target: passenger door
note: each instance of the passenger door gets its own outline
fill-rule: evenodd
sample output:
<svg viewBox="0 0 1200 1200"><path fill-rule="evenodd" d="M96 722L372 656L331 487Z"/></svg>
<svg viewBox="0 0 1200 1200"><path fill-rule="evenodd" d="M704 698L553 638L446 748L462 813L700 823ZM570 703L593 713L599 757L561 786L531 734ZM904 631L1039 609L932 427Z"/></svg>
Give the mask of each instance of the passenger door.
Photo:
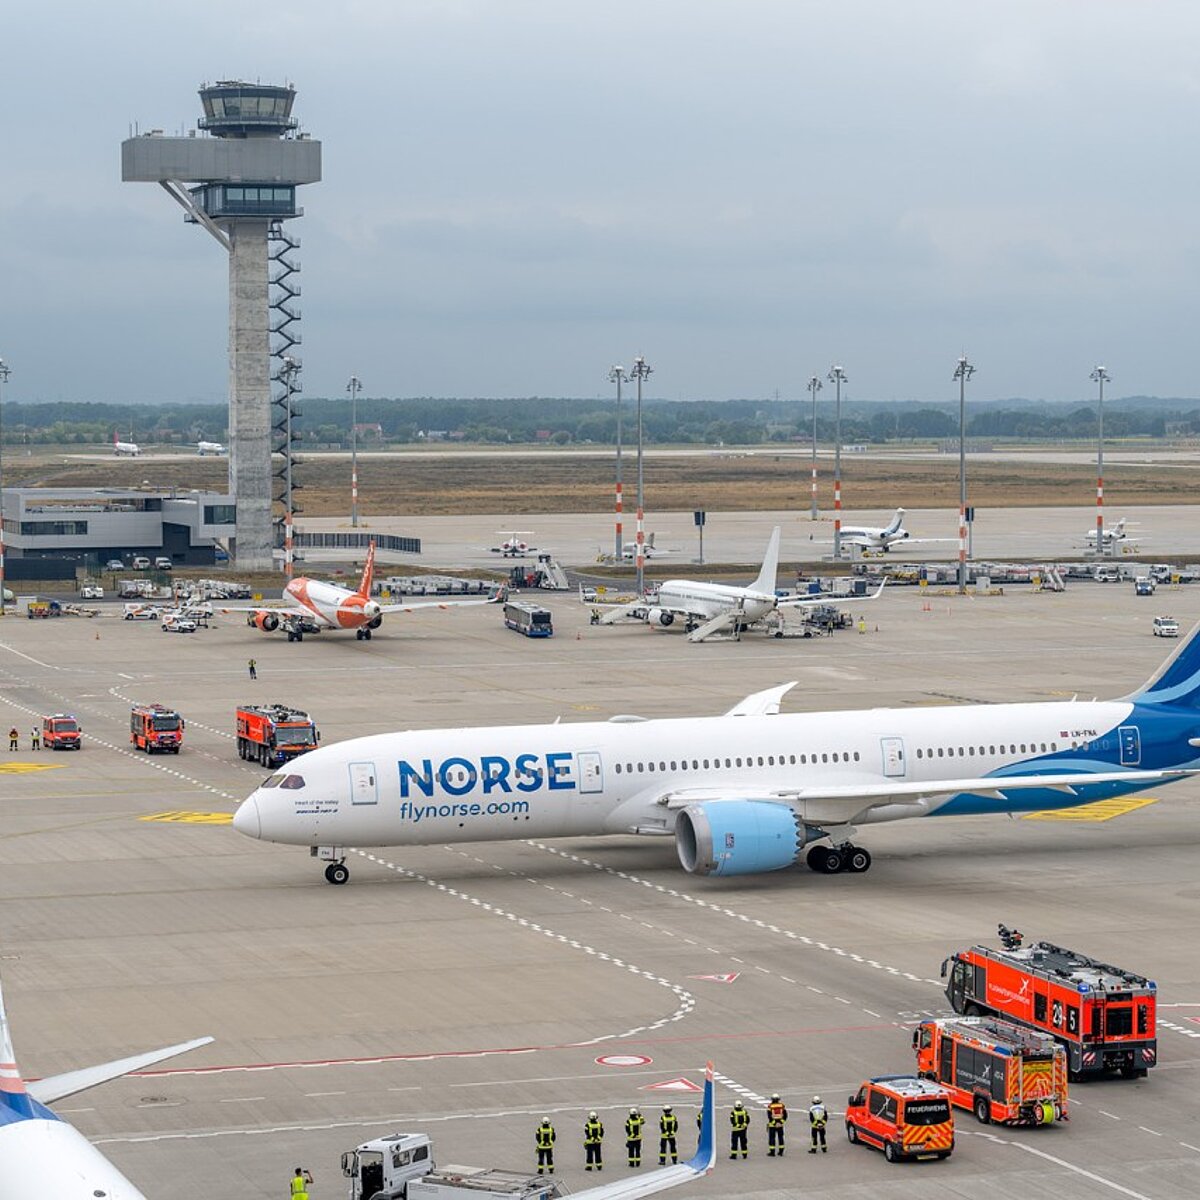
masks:
<svg viewBox="0 0 1200 1200"><path fill-rule="evenodd" d="M358 805L365 804L376 804L378 800L378 790L377 775L374 764L370 762L355 762L349 764L352 804Z"/></svg>
<svg viewBox="0 0 1200 1200"><path fill-rule="evenodd" d="M603 792L603 770L601 757L598 752L577 752L576 757L580 794L590 794Z"/></svg>
<svg viewBox="0 0 1200 1200"><path fill-rule="evenodd" d="M884 775L890 777L903 777L906 773L906 764L903 738L897 737L883 737L881 741L881 746Z"/></svg>
<svg viewBox="0 0 1200 1200"><path fill-rule="evenodd" d="M1140 732L1138 726L1119 726L1120 763L1124 766L1138 766L1140 762Z"/></svg>

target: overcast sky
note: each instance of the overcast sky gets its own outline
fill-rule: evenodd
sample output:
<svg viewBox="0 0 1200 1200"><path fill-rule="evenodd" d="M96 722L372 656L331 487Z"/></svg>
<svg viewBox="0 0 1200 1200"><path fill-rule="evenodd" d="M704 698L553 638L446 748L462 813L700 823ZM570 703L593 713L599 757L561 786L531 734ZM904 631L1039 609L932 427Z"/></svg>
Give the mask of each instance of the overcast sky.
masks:
<svg viewBox="0 0 1200 1200"><path fill-rule="evenodd" d="M1192 2L894 0L288 0L288 4L48 1L7 10L0 91L7 118L0 167L0 352L12 366L11 399L220 400L226 396L226 254L154 185L120 183L119 145L134 122L175 133L196 123L200 82L233 77L294 82L302 127L324 143L324 182L301 189L303 357L308 395L340 394L354 372L368 395L608 395L607 368L643 353L655 369L649 392L671 398L803 396L807 377L842 362L853 399L954 398L953 363L964 350L978 367L971 396L1073 398L1094 395L1089 370L1102 361L1114 378L1109 394L1196 395L1199 6Z"/></svg>

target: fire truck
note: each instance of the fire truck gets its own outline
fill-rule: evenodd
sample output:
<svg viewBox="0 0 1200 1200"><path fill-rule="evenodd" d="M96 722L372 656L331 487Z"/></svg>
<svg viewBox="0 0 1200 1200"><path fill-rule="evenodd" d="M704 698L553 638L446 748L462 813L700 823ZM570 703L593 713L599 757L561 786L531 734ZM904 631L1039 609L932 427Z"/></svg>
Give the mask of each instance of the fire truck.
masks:
<svg viewBox="0 0 1200 1200"><path fill-rule="evenodd" d="M956 1106L973 1111L980 1123L994 1122L1013 1125L1047 1125L1068 1118L1067 1103L1068 1071L1066 1050L1050 1036L997 1018L969 1017L922 1022L912 1033L919 1075L942 1084Z"/></svg>
<svg viewBox="0 0 1200 1200"><path fill-rule="evenodd" d="M241 758L269 767L279 765L292 758L316 748L320 739L316 725L306 712L294 709L284 704L275 703L266 706L252 705L239 706L236 715L238 751Z"/></svg>
<svg viewBox="0 0 1200 1200"><path fill-rule="evenodd" d="M137 749L147 753L168 752L178 754L182 744L185 722L177 712L158 704L146 705L135 705L131 711L131 743Z"/></svg>
<svg viewBox="0 0 1200 1200"><path fill-rule="evenodd" d="M1156 1062L1156 984L1147 978L1044 941L1023 947L1020 936L1005 930L1005 947L999 951L979 944L942 962L941 975L948 980L945 992L954 1011L968 1016L997 1015L1027 1027L1048 1033L1066 1049L1072 1079L1118 1071L1126 1078L1143 1077Z"/></svg>

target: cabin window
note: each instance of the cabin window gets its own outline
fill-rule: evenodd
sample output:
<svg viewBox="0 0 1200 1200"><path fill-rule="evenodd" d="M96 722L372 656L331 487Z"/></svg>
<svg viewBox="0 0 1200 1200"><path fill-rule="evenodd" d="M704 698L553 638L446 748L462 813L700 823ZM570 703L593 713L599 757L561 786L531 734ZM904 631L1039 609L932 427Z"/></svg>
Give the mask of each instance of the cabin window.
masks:
<svg viewBox="0 0 1200 1200"><path fill-rule="evenodd" d="M767 757L767 763L770 767L775 765L775 759L773 755Z"/></svg>
<svg viewBox="0 0 1200 1200"><path fill-rule="evenodd" d="M972 747L969 747L969 755L974 757L975 753L975 749L972 745Z"/></svg>
<svg viewBox="0 0 1200 1200"><path fill-rule="evenodd" d="M709 769L710 763L708 759L703 759L703 766L705 770Z"/></svg>
<svg viewBox="0 0 1200 1200"><path fill-rule="evenodd" d="M938 757L943 757L944 751L942 747L938 747L937 752Z"/></svg>
<svg viewBox="0 0 1200 1200"><path fill-rule="evenodd" d="M643 774L645 768L643 763L639 762L637 765L638 772Z"/></svg>
<svg viewBox="0 0 1200 1200"><path fill-rule="evenodd" d="M655 772L655 763L651 762L647 764L649 772Z"/></svg>
<svg viewBox="0 0 1200 1200"><path fill-rule="evenodd" d="M677 770L677 764L675 761L671 761L670 766L671 770L673 771Z"/></svg>
<svg viewBox="0 0 1200 1200"><path fill-rule="evenodd" d="M1052 752L1057 752L1057 742L1050 742L1050 748Z"/></svg>
<svg viewBox="0 0 1200 1200"><path fill-rule="evenodd" d="M829 757L828 753L822 753L821 758L822 763L829 763Z"/></svg>
<svg viewBox="0 0 1200 1200"><path fill-rule="evenodd" d="M724 761L725 766L727 769L731 767L732 763L731 759L727 758Z"/></svg>
<svg viewBox="0 0 1200 1200"><path fill-rule="evenodd" d="M919 759L923 757L923 752L921 748L917 748L916 753L916 757Z"/></svg>
<svg viewBox="0 0 1200 1200"><path fill-rule="evenodd" d="M855 751L853 756L855 762L860 761L860 752Z"/></svg>
<svg viewBox="0 0 1200 1200"><path fill-rule="evenodd" d="M620 763L615 764L615 769L616 773L622 773L622 767Z"/></svg>
<svg viewBox="0 0 1200 1200"><path fill-rule="evenodd" d="M833 752L831 758L832 762L836 764L839 760L839 756L837 752Z"/></svg>
<svg viewBox="0 0 1200 1200"><path fill-rule="evenodd" d="M793 766L796 762L796 756L791 754L790 758L790 762ZM803 762L803 756L801 756L802 760Z"/></svg>
<svg viewBox="0 0 1200 1200"><path fill-rule="evenodd" d="M699 770L699 760L692 760L692 770Z"/></svg>
<svg viewBox="0 0 1200 1200"><path fill-rule="evenodd" d="M758 764L760 767L764 765L764 758L760 755L757 760Z"/></svg>

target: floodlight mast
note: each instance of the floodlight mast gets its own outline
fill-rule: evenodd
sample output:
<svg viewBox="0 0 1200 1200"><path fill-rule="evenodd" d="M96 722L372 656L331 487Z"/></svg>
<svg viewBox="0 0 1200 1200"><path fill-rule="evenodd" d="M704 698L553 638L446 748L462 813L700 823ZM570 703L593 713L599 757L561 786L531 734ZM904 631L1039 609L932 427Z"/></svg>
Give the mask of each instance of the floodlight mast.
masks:
<svg viewBox="0 0 1200 1200"><path fill-rule="evenodd" d="M634 359L630 374L636 380L637 390L637 495L636 526L636 589L639 599L644 593L645 536L644 531L644 474L643 461L644 457L643 416L643 383L653 371L642 355Z"/></svg>
<svg viewBox="0 0 1200 1200"><path fill-rule="evenodd" d="M357 396L362 387L361 382L356 375L351 375L346 389L351 395L351 527L356 529L359 523L358 514L357 436Z"/></svg>
<svg viewBox="0 0 1200 1200"><path fill-rule="evenodd" d="M812 443L811 466L811 519L815 521L819 517L818 502L817 432L817 392L822 389L822 384L818 376L814 373L806 385L811 394L812 402Z"/></svg>
<svg viewBox="0 0 1200 1200"><path fill-rule="evenodd" d="M1104 452L1104 431L1103 416L1104 384L1112 379L1103 365L1097 365L1090 374L1090 379L1098 383L1098 442L1097 465L1097 506L1096 529L1096 553L1099 557L1105 553L1103 500Z"/></svg>
<svg viewBox="0 0 1200 1200"><path fill-rule="evenodd" d="M615 492L615 562L620 563L623 559L623 453L622 400L622 385L629 377L628 372L620 365L615 365L609 370L608 379L616 384L616 469Z"/></svg>
<svg viewBox="0 0 1200 1200"><path fill-rule="evenodd" d="M835 384L836 392L835 421L834 505L834 559L840 560L841 556L841 394L842 384L849 381L841 365L835 365L830 369L827 379Z"/></svg>
<svg viewBox="0 0 1200 1200"><path fill-rule="evenodd" d="M967 494L965 452L965 385L974 373L976 369L963 354L958 360L953 377L960 385L960 416L959 461L960 488L958 594L965 594L967 589Z"/></svg>
<svg viewBox="0 0 1200 1200"><path fill-rule="evenodd" d="M11 369L4 359L0 357L0 617L5 616L5 602L4 598L5 576L4 514L3 501L2 470L2 421L3 385L7 384L11 374Z"/></svg>

